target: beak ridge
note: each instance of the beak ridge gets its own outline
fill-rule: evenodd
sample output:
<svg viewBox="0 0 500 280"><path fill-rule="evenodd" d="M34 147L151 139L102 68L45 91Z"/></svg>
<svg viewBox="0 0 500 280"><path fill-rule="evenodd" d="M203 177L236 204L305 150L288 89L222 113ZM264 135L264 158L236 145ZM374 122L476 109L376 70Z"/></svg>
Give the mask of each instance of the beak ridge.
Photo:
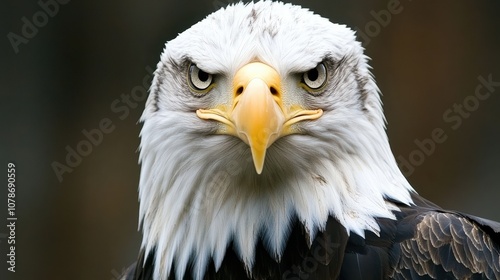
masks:
<svg viewBox="0 0 500 280"><path fill-rule="evenodd" d="M250 146L255 169L258 174L262 173L267 148L280 136L285 121L285 117L280 107L275 100L268 84L263 80L259 78L253 78L246 86L243 92L235 98L235 106L231 116L234 121L237 136Z"/></svg>

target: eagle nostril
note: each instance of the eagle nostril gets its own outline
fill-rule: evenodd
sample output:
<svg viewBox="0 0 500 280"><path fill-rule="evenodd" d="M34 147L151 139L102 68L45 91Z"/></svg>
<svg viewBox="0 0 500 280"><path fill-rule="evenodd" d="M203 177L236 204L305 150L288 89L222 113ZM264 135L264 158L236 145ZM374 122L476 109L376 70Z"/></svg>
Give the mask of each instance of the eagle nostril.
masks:
<svg viewBox="0 0 500 280"><path fill-rule="evenodd" d="M270 91L272 95L277 95L278 93L277 89L275 87L271 86L270 89Z"/></svg>
<svg viewBox="0 0 500 280"><path fill-rule="evenodd" d="M243 91L243 89L244 91L243 86L239 86L241 87L238 87L236 91L236 95L240 95Z"/></svg>

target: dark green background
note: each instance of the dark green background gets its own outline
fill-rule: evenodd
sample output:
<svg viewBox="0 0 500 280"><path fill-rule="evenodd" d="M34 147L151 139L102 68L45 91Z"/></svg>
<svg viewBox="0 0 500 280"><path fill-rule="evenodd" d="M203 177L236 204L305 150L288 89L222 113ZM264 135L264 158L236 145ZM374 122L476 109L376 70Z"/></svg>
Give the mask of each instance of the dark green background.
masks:
<svg viewBox="0 0 500 280"><path fill-rule="evenodd" d="M125 116L125 111L116 114L110 105L144 81L147 66L154 68L165 43L228 1L74 1L59 7L59 11L15 54L7 36L11 31L20 35L24 17L29 19L42 8L35 1L2 1L0 43L2 132L0 154L5 171L10 160L17 164L17 274L6 274L6 239L0 235L0 279L112 279L135 259L139 247L137 190L139 171L137 151L140 127L138 120L145 103L144 99ZM414 141L430 137L435 128L442 128L448 137L444 143L437 145L434 152L409 176L409 180L419 193L444 207L464 211L500 221L500 124L500 87L486 100L454 131L442 114L473 94L481 76L500 81L500 21L498 16L500 1L418 1L400 0L398 13L378 30L367 30L373 35L370 42L365 42L366 52L372 59L373 72L382 92L388 124L388 134L395 155L406 157L417 148ZM307 7L332 20L367 32L366 27L375 28L375 15L394 1L323 1L291 1ZM68 145L73 148L84 138L82 131L96 129L103 118L109 118L114 128L71 173L65 173L60 183L50 165L55 161L64 163ZM6 233L6 187L0 189L0 234Z"/></svg>

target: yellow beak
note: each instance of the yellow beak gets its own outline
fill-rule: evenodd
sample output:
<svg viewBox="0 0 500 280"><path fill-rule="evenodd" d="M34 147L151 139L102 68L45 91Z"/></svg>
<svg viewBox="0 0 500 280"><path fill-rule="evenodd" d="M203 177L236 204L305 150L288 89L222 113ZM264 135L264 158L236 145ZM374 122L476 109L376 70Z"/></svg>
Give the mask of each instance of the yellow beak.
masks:
<svg viewBox="0 0 500 280"><path fill-rule="evenodd" d="M234 99L234 106L231 116L234 121L237 136L250 146L255 169L259 175L262 171L267 148L280 136L285 119L283 111L280 107L281 101L279 94L280 90L280 80L276 71L267 65L259 63L251 63L240 69L234 79L234 85L236 89L236 95Z"/></svg>
<svg viewBox="0 0 500 280"><path fill-rule="evenodd" d="M295 105L288 109L283 105L282 98L281 80L279 75L274 69L267 65L259 62L254 62L246 65L238 70L233 80L233 98L232 107L218 106L223 109L200 109L196 111L199 118L216 120L227 125L222 133L233 135L238 137L250 146L255 169L258 174L262 173L267 148L280 137L292 133L291 125L299 121L317 119L322 115L322 110L304 110Z"/></svg>

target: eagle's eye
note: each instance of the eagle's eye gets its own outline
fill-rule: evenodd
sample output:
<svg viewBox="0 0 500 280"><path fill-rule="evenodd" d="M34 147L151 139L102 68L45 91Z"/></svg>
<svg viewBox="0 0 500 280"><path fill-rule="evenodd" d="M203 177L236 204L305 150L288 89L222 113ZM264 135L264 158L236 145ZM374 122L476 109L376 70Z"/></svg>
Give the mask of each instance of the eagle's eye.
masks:
<svg viewBox="0 0 500 280"><path fill-rule="evenodd" d="M316 67L304 73L302 77L302 82L309 88L313 90L315 90L319 89L326 83L327 77L327 71L325 66L323 63L319 63Z"/></svg>
<svg viewBox="0 0 500 280"><path fill-rule="evenodd" d="M213 80L213 75L206 72L197 67L195 64L191 64L189 68L188 79L191 87L196 91L201 91L206 92L212 84Z"/></svg>

